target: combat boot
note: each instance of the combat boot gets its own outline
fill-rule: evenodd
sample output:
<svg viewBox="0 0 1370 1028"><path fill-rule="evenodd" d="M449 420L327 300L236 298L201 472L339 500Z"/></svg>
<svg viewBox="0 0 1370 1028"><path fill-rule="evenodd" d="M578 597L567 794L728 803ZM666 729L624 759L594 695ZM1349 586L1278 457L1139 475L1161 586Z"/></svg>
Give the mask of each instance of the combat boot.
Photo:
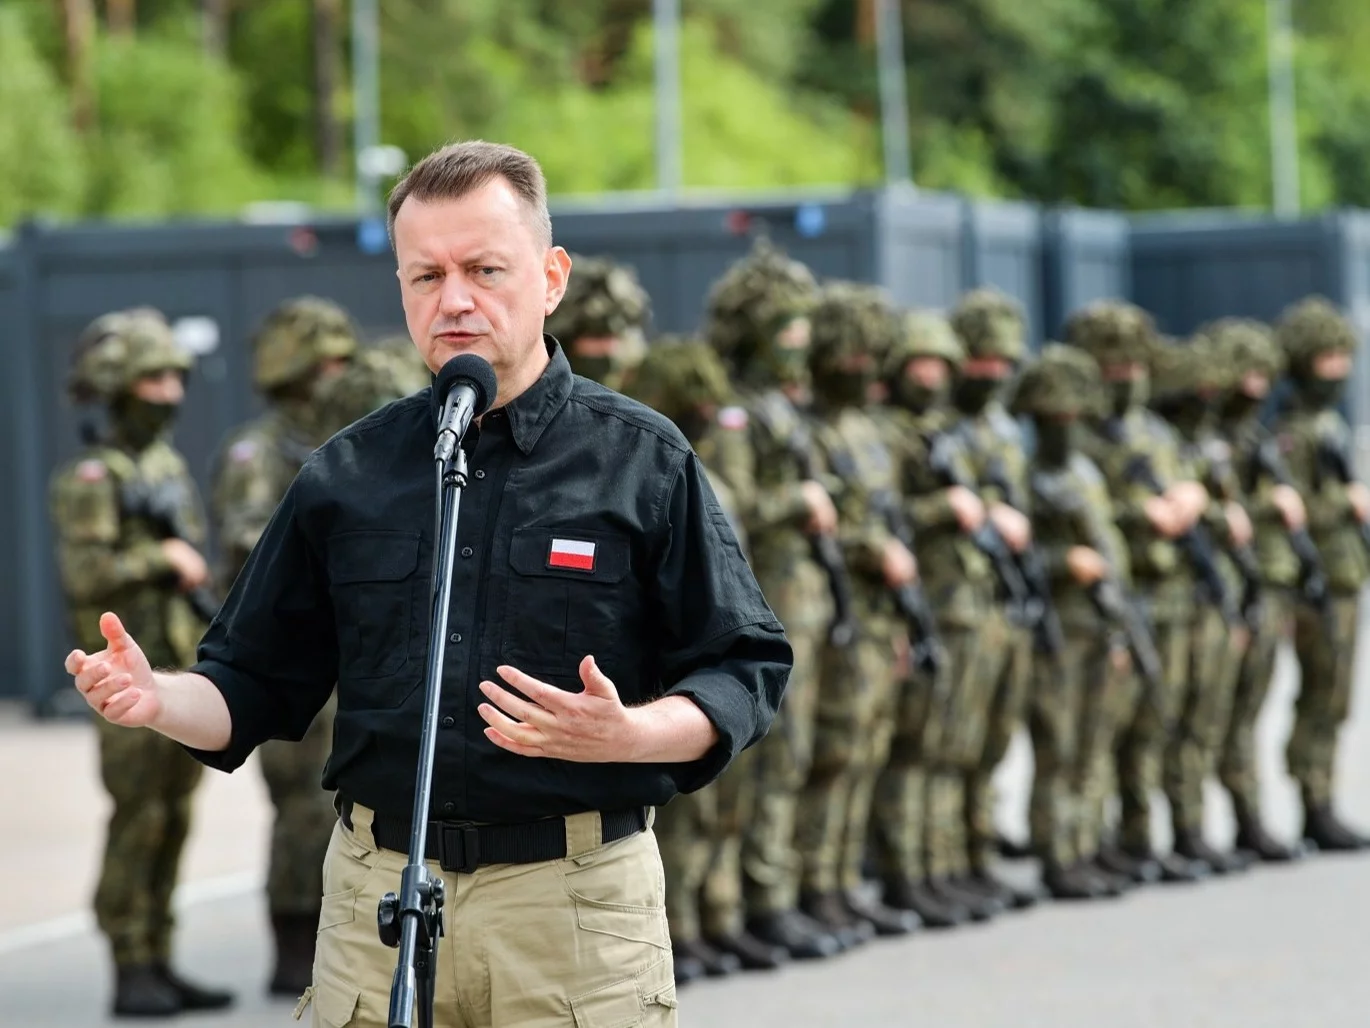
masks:
<svg viewBox="0 0 1370 1028"><path fill-rule="evenodd" d="M858 918L868 921L873 925L878 936L887 937L895 937L909 934L921 927L922 922L918 915L912 911L891 908L878 901L858 897L849 892L844 897L849 911Z"/></svg>
<svg viewBox="0 0 1370 1028"><path fill-rule="evenodd" d="M1316 847L1317 851L1338 852L1347 852L1365 849L1370 841L1355 832L1337 818L1329 805L1306 807L1303 835L1304 841Z"/></svg>
<svg viewBox="0 0 1370 1028"><path fill-rule="evenodd" d="M697 957L684 952L676 952L673 942L673 965L674 979L677 986L682 986L706 976L707 970L701 960Z"/></svg>
<svg viewBox="0 0 1370 1028"><path fill-rule="evenodd" d="M849 910L841 894L835 891L823 893L811 893L800 896L800 908L825 929L837 936L845 948L850 949L875 937L875 927L871 922L855 915Z"/></svg>
<svg viewBox="0 0 1370 1028"><path fill-rule="evenodd" d="M1029 844L1016 841L1002 835L998 837L996 847L999 854L1005 860L1014 861L1031 859L1036 856L1035 849Z"/></svg>
<svg viewBox="0 0 1370 1028"><path fill-rule="evenodd" d="M1133 877L1107 870L1098 864L1097 856L1093 858L1086 858L1079 861L1076 866L1082 870L1087 876L1099 881L1107 891L1109 897L1120 896L1139 887L1140 883Z"/></svg>
<svg viewBox="0 0 1370 1028"><path fill-rule="evenodd" d="M1099 898L1106 894L1102 880L1089 875L1082 865L1065 866L1049 864L1044 867L1042 875L1042 884L1053 899L1065 901L1091 900Z"/></svg>
<svg viewBox="0 0 1370 1028"><path fill-rule="evenodd" d="M705 940L715 949L736 956L743 970L774 970L789 960L790 954L787 948L762 941L745 931L735 935L710 937Z"/></svg>
<svg viewBox="0 0 1370 1028"><path fill-rule="evenodd" d="M1139 858L1115 846L1103 845L1093 861L1102 870L1108 873L1129 877L1138 884L1151 884L1161 880L1162 870L1158 861L1150 854Z"/></svg>
<svg viewBox="0 0 1370 1028"><path fill-rule="evenodd" d="M762 943L782 948L793 958L798 960L827 958L835 955L845 948L837 936L796 909L768 914L758 915L748 919L747 933Z"/></svg>
<svg viewBox="0 0 1370 1028"><path fill-rule="evenodd" d="M127 965L116 967L115 995L112 1007L112 1015L116 1017L169 1017L177 1015L184 1009L179 991L166 981L155 965Z"/></svg>
<svg viewBox="0 0 1370 1028"><path fill-rule="evenodd" d="M271 920L276 952L276 964L268 989L269 995L300 997L312 982L313 966L318 920L318 914L292 914L272 913Z"/></svg>
<svg viewBox="0 0 1370 1028"><path fill-rule="evenodd" d="M1239 819L1235 843L1237 848L1254 854L1260 861L1274 863L1286 863L1301 859L1304 854L1302 847L1291 847L1283 845L1270 836L1260 820L1253 817Z"/></svg>
<svg viewBox="0 0 1370 1028"><path fill-rule="evenodd" d="M998 899L1004 904L1006 909L1024 909L1034 906L1041 898L1041 892L1031 889L1018 889L1001 880L985 869L973 870L969 876L959 880L961 884Z"/></svg>
<svg viewBox="0 0 1370 1028"><path fill-rule="evenodd" d="M1197 829L1180 829L1174 833L1174 851L1185 859L1207 863L1215 875L1225 875L1246 870L1250 865L1250 861L1242 858L1235 853L1230 854L1224 853L1209 845Z"/></svg>
<svg viewBox="0 0 1370 1028"><path fill-rule="evenodd" d="M1211 877L1214 869L1207 861L1188 858L1178 853L1173 852L1162 857L1155 857L1161 868L1161 882L1168 884L1190 884Z"/></svg>
<svg viewBox="0 0 1370 1028"><path fill-rule="evenodd" d="M970 920L970 911L963 906L946 902L932 895L923 883L902 879L884 883L883 899L885 905L894 909L909 910L917 914L926 928L941 929L959 926Z"/></svg>
<svg viewBox="0 0 1370 1028"><path fill-rule="evenodd" d="M703 968L706 975L710 977L722 977L742 970L741 960L732 952L721 952L703 940L697 938L682 942L672 942L673 953L686 958L696 960Z"/></svg>
<svg viewBox="0 0 1370 1028"><path fill-rule="evenodd" d="M192 983L174 972L166 964L158 964L154 966L162 981L178 994L182 1010L190 1011L203 1011L223 1009L233 1004L234 997L232 993L224 990L213 989ZM307 978L305 987L294 994L297 998L310 985Z"/></svg>
<svg viewBox="0 0 1370 1028"><path fill-rule="evenodd" d="M953 906L960 906L968 911L972 920L979 922L988 921L1005 910L1004 904L998 899L963 889L952 879L937 877L929 877L924 884L929 893L938 900Z"/></svg>

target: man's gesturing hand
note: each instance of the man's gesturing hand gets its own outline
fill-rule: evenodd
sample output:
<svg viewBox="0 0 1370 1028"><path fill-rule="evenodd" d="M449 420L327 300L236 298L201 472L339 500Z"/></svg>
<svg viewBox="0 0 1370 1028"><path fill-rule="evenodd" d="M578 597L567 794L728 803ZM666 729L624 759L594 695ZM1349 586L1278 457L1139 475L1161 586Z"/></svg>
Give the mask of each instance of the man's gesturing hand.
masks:
<svg viewBox="0 0 1370 1028"><path fill-rule="evenodd" d="M491 702L479 705L479 712L489 726L484 734L499 747L521 755L595 763L635 760L634 746L638 735L632 711L623 705L612 681L598 667L592 655L584 657L578 669L585 690L575 694L536 679L506 664L495 669L502 679L525 696L526 700L489 681L481 682L481 690Z"/></svg>
<svg viewBox="0 0 1370 1028"><path fill-rule="evenodd" d="M66 657L65 668L75 679L76 686L91 707L112 723L127 727L141 727L149 725L160 711L161 705L150 665L142 651L115 614L107 612L101 616L99 628L108 644L105 650L89 655L76 649Z"/></svg>

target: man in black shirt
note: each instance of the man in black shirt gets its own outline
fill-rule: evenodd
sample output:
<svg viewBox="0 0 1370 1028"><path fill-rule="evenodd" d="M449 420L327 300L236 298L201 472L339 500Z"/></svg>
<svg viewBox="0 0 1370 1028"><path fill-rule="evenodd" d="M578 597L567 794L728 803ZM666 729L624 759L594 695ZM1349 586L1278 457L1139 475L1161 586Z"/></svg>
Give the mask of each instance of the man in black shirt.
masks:
<svg viewBox="0 0 1370 1028"><path fill-rule="evenodd" d="M792 651L756 584L696 457L675 427L648 408L573 375L557 344L541 328L565 290L571 261L552 241L541 172L533 158L510 148L479 142L449 145L416 165L390 196L390 220L409 332L432 370L464 351L487 358L499 377L495 408L481 419L462 498L435 766L428 859L447 874L447 942L440 953L435 1023L449 1025L619 1023L623 1012L644 1011L642 1024L675 1024L674 986L651 808L712 781L736 754L766 733L787 679ZM435 406L430 390L388 406L337 435L302 467L199 648L199 661L187 673L154 672L113 613L100 619L106 650L69 655L66 665L89 704L115 725L151 727L180 742L208 766L231 771L267 738L299 739L337 684L338 713L324 787L338 790L340 817L327 858L312 999L315 1025L384 1023L395 955L378 941L374 916L379 895L395 887L406 858L422 706L433 539Z"/></svg>

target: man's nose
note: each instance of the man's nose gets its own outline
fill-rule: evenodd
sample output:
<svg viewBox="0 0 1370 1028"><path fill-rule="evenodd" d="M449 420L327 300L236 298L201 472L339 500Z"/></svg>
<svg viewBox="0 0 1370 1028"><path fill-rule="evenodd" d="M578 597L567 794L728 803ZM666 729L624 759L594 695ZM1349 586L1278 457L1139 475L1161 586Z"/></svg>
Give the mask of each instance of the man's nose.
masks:
<svg viewBox="0 0 1370 1028"><path fill-rule="evenodd" d="M470 312L474 307L472 290L462 274L450 274L444 277L440 298L440 310L443 315L454 316Z"/></svg>

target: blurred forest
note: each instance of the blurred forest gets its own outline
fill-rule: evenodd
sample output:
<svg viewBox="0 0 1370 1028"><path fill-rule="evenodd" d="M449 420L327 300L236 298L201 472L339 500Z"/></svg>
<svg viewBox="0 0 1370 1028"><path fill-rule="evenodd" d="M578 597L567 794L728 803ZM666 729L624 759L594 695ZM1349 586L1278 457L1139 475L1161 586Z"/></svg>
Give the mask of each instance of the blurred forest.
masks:
<svg viewBox="0 0 1370 1028"><path fill-rule="evenodd" d="M0 0L0 227L29 216L88 217L234 213L253 200L291 199L348 208L353 198L348 0ZM902 0L914 180L921 186L973 194L1133 209L1270 204L1266 14L1263 0ZM448 139L480 136L522 145L540 157L554 194L652 188L654 179L651 0L381 0L381 139L415 159ZM683 164L686 187L722 189L878 182L882 178L872 0L682 0ZM1294 0L1302 199L1307 208L1370 202L1370 2Z"/></svg>

